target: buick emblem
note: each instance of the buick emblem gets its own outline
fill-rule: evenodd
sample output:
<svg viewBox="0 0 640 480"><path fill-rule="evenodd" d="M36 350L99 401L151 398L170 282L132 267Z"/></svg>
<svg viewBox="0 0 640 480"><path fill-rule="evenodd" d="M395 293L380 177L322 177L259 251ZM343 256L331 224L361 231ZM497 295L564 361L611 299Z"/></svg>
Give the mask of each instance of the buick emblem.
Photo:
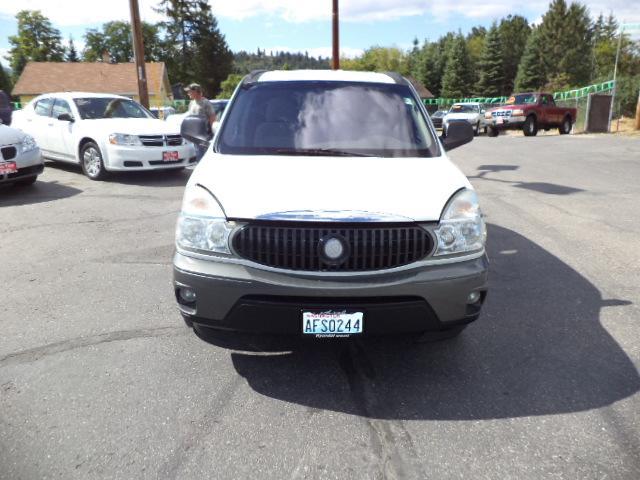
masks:
<svg viewBox="0 0 640 480"><path fill-rule="evenodd" d="M329 264L338 265L345 261L348 256L349 252L348 244L344 238L337 234L331 234L321 238L319 246L319 252L324 262Z"/></svg>
<svg viewBox="0 0 640 480"><path fill-rule="evenodd" d="M329 239L325 242L323 247L325 256L330 259L335 261L341 257L344 253L344 247L341 241L334 237Z"/></svg>

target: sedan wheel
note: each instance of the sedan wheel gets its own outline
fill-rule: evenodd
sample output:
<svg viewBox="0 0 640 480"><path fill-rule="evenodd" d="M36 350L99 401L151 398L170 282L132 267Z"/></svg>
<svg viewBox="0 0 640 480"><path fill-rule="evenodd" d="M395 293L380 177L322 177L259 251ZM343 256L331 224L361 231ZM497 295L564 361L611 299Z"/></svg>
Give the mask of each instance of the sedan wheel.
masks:
<svg viewBox="0 0 640 480"><path fill-rule="evenodd" d="M101 180L106 176L106 172L101 154L98 146L92 142L88 142L83 147L81 153L81 163L84 174L92 180Z"/></svg>

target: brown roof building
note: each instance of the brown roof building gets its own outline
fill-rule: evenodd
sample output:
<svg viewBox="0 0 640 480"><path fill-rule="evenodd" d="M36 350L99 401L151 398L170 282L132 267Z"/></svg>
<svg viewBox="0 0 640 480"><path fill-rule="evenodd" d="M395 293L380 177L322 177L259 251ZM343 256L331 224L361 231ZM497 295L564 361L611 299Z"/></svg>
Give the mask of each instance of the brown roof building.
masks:
<svg viewBox="0 0 640 480"><path fill-rule="evenodd" d="M21 102L25 103L37 95L56 92L75 91L116 94L130 97L139 101L138 94L136 67L134 63L122 63L116 64L97 62L29 62L23 71L13 89L12 94L20 97ZM172 100L172 95L166 68L164 62L150 62L145 65L149 93L150 106L160 106Z"/></svg>

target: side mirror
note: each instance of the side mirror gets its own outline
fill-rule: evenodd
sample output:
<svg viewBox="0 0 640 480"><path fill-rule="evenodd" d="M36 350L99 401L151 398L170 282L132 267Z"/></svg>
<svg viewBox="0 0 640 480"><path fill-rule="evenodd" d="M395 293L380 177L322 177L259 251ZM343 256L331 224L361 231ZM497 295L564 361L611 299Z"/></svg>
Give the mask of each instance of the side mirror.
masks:
<svg viewBox="0 0 640 480"><path fill-rule="evenodd" d="M470 123L464 120L459 121L450 121L447 128L446 137L440 137L445 151L448 151L463 145L472 141L474 137L473 128Z"/></svg>
<svg viewBox="0 0 640 480"><path fill-rule="evenodd" d="M61 113L63 114L58 115L57 119L63 121L74 122L75 120L70 114L66 113Z"/></svg>
<svg viewBox="0 0 640 480"><path fill-rule="evenodd" d="M188 116L183 119L181 126L181 136L187 140L197 144L208 144L210 139L209 129L206 121L200 117L196 116Z"/></svg>

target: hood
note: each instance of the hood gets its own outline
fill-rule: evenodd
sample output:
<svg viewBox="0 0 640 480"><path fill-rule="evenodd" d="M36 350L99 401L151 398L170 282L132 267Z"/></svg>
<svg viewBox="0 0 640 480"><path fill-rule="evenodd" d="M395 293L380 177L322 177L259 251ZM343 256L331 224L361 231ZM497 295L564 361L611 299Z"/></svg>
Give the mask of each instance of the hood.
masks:
<svg viewBox="0 0 640 480"><path fill-rule="evenodd" d="M10 145L17 144L22 142L25 136L23 132L15 128L0 124L0 145Z"/></svg>
<svg viewBox="0 0 640 480"><path fill-rule="evenodd" d="M107 135L114 133L118 133L138 135L171 134L180 134L180 126L172 125L158 119L122 118L111 118L107 119L84 120L80 122L83 128L91 129L93 131L99 131Z"/></svg>
<svg viewBox="0 0 640 480"><path fill-rule="evenodd" d="M446 120L475 120L480 114L476 112L476 113L469 112L465 112L463 113L448 113L445 117Z"/></svg>
<svg viewBox="0 0 640 480"><path fill-rule="evenodd" d="M324 157L213 155L209 154L200 163L189 180L189 185L200 184L214 194L221 204L229 219L253 219L323 221L438 221L445 205L452 195L461 188L471 188L467 179L446 157L423 158Z"/></svg>

